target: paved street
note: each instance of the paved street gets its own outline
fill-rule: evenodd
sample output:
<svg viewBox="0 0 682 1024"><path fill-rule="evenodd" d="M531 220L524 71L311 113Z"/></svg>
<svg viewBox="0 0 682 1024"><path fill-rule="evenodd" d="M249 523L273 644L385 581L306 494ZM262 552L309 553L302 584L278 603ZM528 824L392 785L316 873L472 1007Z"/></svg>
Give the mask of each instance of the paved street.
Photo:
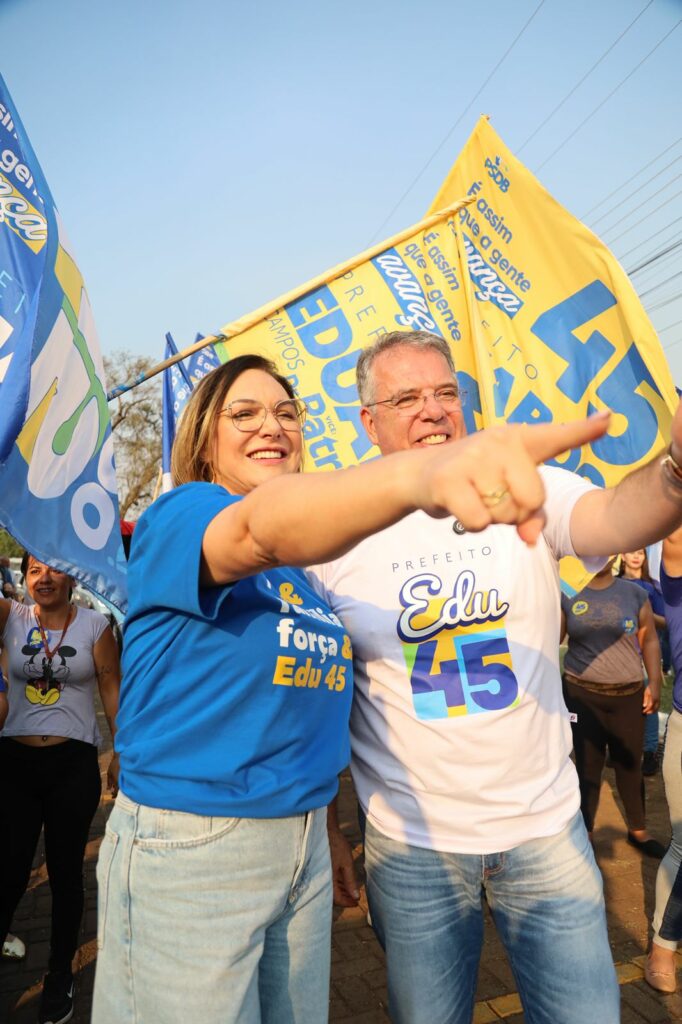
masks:
<svg viewBox="0 0 682 1024"><path fill-rule="evenodd" d="M605 878L612 950L621 981L623 1024L663 1024L682 1020L682 995L663 997L654 993L643 980L641 967L652 909L656 863L640 857L626 842L623 820L613 795L614 773L607 769L595 836L597 856ZM364 903L361 909L337 913L332 938L332 963L331 1020L336 1024L379 1024L387 1021L383 954L366 922ZM10 1024L26 1024L35 1020L41 980L48 954L50 896L40 849L29 889L18 910L13 929L28 942L28 955L23 964L0 964L0 1021ZM491 924L487 920L484 949L477 994L476 1024L505 1020L509 1024L519 1024L524 1021L510 968ZM77 966L77 1007L73 1019L76 1024L89 1023L96 945L96 888L94 868L102 833L112 802L108 796L103 799L93 824L87 855L86 906ZM667 841L669 830L661 777L646 780L649 823L653 835ZM354 844L361 869L361 855L351 782L343 778L340 807L341 823Z"/></svg>

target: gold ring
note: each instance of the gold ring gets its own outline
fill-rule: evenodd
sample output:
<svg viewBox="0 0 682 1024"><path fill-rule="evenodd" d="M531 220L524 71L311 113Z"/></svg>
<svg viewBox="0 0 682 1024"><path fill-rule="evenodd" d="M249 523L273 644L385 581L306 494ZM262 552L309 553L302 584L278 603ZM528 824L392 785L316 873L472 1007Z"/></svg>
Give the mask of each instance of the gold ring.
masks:
<svg viewBox="0 0 682 1024"><path fill-rule="evenodd" d="M491 509L497 506L509 496L509 491L503 487L498 488L481 494L481 499L484 505L489 509Z"/></svg>

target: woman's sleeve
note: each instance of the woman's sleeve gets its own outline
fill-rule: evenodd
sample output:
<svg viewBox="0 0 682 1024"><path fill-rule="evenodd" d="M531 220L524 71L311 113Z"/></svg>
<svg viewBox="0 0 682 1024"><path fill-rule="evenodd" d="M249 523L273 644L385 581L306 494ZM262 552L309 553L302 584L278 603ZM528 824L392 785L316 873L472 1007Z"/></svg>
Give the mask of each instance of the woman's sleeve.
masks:
<svg viewBox="0 0 682 1024"><path fill-rule="evenodd" d="M130 601L130 614L151 608L164 608L211 618L230 590L229 586L206 588L199 585L203 537L206 528L213 518L238 499L216 485L205 483L192 483L173 490L157 499L142 517L134 532L128 568Z"/></svg>

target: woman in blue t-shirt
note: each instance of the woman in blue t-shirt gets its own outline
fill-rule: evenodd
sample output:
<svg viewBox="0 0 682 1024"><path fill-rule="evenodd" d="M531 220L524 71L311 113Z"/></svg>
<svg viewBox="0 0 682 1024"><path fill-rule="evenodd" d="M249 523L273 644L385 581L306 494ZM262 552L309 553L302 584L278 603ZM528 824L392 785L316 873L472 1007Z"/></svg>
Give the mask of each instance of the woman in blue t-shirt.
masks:
<svg viewBox="0 0 682 1024"><path fill-rule="evenodd" d="M537 535L542 494L534 463L603 433L604 421L491 431L465 439L458 389L451 380L424 395L414 417L438 415L438 432L419 450L405 450L348 470L300 476L305 409L286 378L261 356L239 356L200 381L183 414L172 453L174 490L158 499L141 518L132 542L117 747L121 762L120 791L99 857L98 959L93 1011L93 1024L254 1022L323 1024L327 1021L332 891L325 808L337 791L337 773L348 763L352 652L344 628L297 567L334 559L366 537L420 508L435 516L454 514L476 530L493 521L515 522L526 539ZM489 480L502 481L506 502L489 502Z"/></svg>

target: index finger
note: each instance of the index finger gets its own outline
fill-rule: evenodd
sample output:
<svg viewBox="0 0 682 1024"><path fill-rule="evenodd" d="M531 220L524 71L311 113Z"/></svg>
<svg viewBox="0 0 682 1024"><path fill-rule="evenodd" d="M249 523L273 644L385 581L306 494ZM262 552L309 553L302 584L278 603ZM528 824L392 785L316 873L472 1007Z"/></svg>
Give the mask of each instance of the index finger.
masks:
<svg viewBox="0 0 682 1024"><path fill-rule="evenodd" d="M610 411L597 413L587 418L564 424L545 423L525 426L524 435L524 446L535 463L539 464L569 450L598 439L606 433L610 419Z"/></svg>

